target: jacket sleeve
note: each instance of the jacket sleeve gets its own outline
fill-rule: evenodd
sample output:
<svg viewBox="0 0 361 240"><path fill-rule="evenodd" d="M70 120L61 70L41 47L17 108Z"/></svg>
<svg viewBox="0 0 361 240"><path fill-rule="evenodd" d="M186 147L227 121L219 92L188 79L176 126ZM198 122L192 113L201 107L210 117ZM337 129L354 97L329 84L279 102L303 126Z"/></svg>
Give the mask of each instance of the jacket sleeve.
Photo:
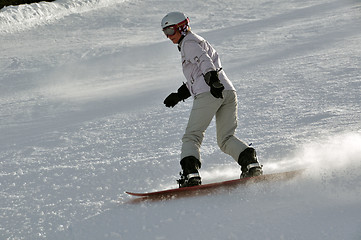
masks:
<svg viewBox="0 0 361 240"><path fill-rule="evenodd" d="M186 85L186 84L183 83L181 87L179 88L177 92L180 99L183 100L184 100L190 97L191 95L189 90Z"/></svg>
<svg viewBox="0 0 361 240"><path fill-rule="evenodd" d="M203 42L192 41L189 41L185 42L183 47L186 60L192 62L190 63L196 64L201 70L204 76L207 72L216 70L216 68L210 56L209 56L207 52L208 52L207 45Z"/></svg>

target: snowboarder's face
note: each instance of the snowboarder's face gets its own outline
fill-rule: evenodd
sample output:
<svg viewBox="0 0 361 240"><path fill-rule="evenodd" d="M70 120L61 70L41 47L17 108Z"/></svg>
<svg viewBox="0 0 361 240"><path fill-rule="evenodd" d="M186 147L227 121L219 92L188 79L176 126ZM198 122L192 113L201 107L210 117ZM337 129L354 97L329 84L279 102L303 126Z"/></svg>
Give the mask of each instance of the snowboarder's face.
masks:
<svg viewBox="0 0 361 240"><path fill-rule="evenodd" d="M174 35L168 36L167 36L174 44L178 44L179 41L181 37L181 33L178 31L176 31Z"/></svg>
<svg viewBox="0 0 361 240"><path fill-rule="evenodd" d="M163 31L167 37L168 38L175 44L178 44L180 37L181 39L181 34L179 30L175 26L172 26L168 27L164 29L163 30Z"/></svg>

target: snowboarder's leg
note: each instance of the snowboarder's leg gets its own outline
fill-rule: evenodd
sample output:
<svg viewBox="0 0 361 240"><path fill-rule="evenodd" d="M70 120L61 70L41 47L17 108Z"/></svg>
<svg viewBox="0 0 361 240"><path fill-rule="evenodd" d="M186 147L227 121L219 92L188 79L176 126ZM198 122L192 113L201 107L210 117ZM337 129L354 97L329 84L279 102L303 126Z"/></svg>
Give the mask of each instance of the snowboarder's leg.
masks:
<svg viewBox="0 0 361 240"><path fill-rule="evenodd" d="M216 114L217 138L218 144L222 151L230 155L238 162L241 167L242 172L241 177L248 177L257 176L262 174L262 168L257 159L256 152L253 148L251 148L245 143L236 137L234 136L235 130L237 127L237 97L235 91L224 91L224 97L225 99L223 105L219 109Z"/></svg>
<svg viewBox="0 0 361 240"><path fill-rule="evenodd" d="M187 127L182 139L181 162L183 173L181 173L181 178L178 182L180 187L184 187L197 185L201 185L201 179L199 175L198 170L201 166L200 157L200 148L204 137L204 133L211 121L217 110L223 102L223 99L216 99L208 92L197 95L198 96L194 100Z"/></svg>
<svg viewBox="0 0 361 240"><path fill-rule="evenodd" d="M192 109L189 118L188 124L184 136L183 134L182 142L181 159L182 159L188 156L193 156L198 159L200 159L200 154L199 150L203 140L205 131L209 125L213 117L222 103L224 99L216 99L208 92L197 95L197 96L194 100Z"/></svg>
<svg viewBox="0 0 361 240"><path fill-rule="evenodd" d="M218 145L222 151L231 156L237 161L240 153L246 149L248 145L236 137L234 136L237 125L237 97L235 91L224 91L224 101L222 105L219 109L216 114L217 139Z"/></svg>

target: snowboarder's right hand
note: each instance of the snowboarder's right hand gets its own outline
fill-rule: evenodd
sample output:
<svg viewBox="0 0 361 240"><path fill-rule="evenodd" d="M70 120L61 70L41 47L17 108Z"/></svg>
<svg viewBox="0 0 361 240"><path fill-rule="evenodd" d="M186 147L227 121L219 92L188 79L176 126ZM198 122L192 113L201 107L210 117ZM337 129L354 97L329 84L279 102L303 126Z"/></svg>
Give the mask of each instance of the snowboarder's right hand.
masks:
<svg viewBox="0 0 361 240"><path fill-rule="evenodd" d="M191 95L186 85L186 84L182 83L184 84L178 89L177 93L171 93L164 101L164 105L165 103L166 107L171 107L173 108L179 101L184 100L191 96Z"/></svg>
<svg viewBox="0 0 361 240"><path fill-rule="evenodd" d="M180 100L181 102L180 96L179 98L178 93L174 93L174 92L170 94L164 101L165 106L167 107L171 107L173 108Z"/></svg>

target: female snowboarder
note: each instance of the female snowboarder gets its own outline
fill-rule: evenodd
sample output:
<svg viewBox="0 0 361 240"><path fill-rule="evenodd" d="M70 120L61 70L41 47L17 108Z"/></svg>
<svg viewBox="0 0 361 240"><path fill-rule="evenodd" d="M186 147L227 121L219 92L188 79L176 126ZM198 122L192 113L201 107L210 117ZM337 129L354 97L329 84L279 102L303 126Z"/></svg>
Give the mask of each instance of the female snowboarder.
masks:
<svg viewBox="0 0 361 240"><path fill-rule="evenodd" d="M245 143L234 136L235 130L237 127L237 98L234 86L228 78L222 68L220 59L217 52L205 39L194 33L190 30L189 19L184 13L178 12L170 12L162 19L161 24L164 33L173 43L178 45L178 49L181 54L181 59L183 72L187 82L180 87L177 92L171 93L164 101L165 107L173 107L179 102L193 96L194 101L187 126L182 139L181 160L180 162L182 170L181 177L178 181L180 187L185 187L199 185L201 184L201 178L198 171L201 167L200 154L199 150L206 130L215 115L216 119L217 143L221 150L235 159L241 167L241 177L248 177L262 175L262 167L258 162L255 149Z"/></svg>

